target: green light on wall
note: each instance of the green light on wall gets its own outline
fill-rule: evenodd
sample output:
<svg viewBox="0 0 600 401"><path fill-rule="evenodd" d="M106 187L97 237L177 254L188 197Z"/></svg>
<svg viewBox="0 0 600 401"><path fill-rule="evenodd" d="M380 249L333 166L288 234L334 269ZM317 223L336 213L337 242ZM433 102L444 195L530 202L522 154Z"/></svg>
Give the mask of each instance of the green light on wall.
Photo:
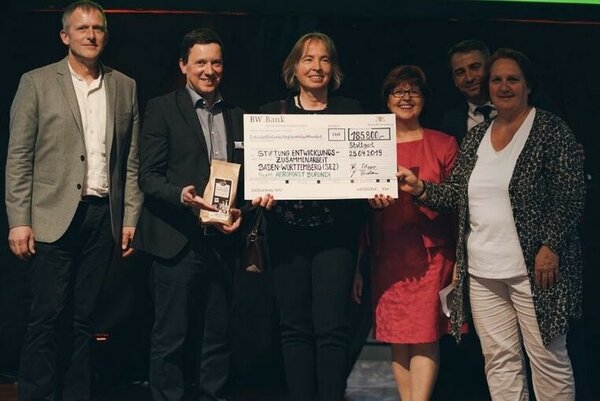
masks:
<svg viewBox="0 0 600 401"><path fill-rule="evenodd" d="M540 3L546 3L567 4L591 4L600 5L600 0L484 0L482 1L497 2L517 2Z"/></svg>

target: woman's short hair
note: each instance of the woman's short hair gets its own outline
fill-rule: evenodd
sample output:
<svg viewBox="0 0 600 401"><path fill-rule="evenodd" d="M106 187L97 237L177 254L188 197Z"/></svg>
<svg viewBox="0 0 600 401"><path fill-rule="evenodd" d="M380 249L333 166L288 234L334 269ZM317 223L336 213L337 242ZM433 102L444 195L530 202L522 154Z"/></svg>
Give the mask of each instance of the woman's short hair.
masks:
<svg viewBox="0 0 600 401"><path fill-rule="evenodd" d="M401 83L407 82L414 86L417 86L421 91L422 95L425 99L429 96L430 92L427 82L426 75L420 67L413 65L400 65L395 67L389 72L382 85L381 93L383 104L386 105L389 94Z"/></svg>
<svg viewBox="0 0 600 401"><path fill-rule="evenodd" d="M500 48L493 53L488 64L485 82L489 83L490 74L492 65L497 61L501 59L509 59L514 61L518 65L522 72L528 89L529 89L529 100L537 87L538 83L534 66L530 59L522 52L508 48ZM489 93L489 86L484 84L485 91Z"/></svg>
<svg viewBox="0 0 600 401"><path fill-rule="evenodd" d="M295 76L296 68L303 54L306 43L312 41L320 41L325 47L328 53L332 69L331 86L333 90L338 89L343 79L343 74L339 65L337 52L333 40L326 34L319 32L310 32L299 38L284 61L282 69L282 77L288 89L299 90L298 82Z"/></svg>

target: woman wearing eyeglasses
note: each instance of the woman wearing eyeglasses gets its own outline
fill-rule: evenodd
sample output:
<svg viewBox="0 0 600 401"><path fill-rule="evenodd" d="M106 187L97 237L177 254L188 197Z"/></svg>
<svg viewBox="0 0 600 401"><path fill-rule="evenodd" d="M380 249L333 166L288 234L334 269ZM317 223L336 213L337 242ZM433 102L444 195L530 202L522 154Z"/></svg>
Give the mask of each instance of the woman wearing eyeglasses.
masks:
<svg viewBox="0 0 600 401"><path fill-rule="evenodd" d="M379 194L369 201L373 210L369 238L373 261L372 272L372 282L374 313L374 335L377 340L392 344L392 368L401 400L429 400L437 375L439 358L438 341L441 335L448 332L448 321L441 311L438 291L451 283L455 252L453 216L438 213L415 205L411 196L401 191L397 200ZM421 126L419 119L428 93L425 74L418 66L400 65L391 70L382 86L382 95L389 111L396 115L397 163L409 167L418 177L434 182L441 182L449 175L457 153L457 144L454 137ZM353 296L360 303L362 279L357 271Z"/></svg>

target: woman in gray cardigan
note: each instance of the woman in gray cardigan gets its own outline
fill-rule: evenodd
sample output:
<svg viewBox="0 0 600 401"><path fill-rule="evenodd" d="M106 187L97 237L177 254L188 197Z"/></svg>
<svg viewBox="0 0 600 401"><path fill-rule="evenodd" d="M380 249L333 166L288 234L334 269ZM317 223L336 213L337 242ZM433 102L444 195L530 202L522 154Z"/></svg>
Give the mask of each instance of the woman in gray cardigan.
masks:
<svg viewBox="0 0 600 401"><path fill-rule="evenodd" d="M418 202L435 209L457 211L459 218L459 239L457 247L456 295L452 306L452 325L455 336L459 337L459 327L471 315L481 341L488 383L493 400L529 400L522 351L523 345L530 358L534 390L537 400L575 400L573 373L566 348L566 336L570 319L581 317L582 266L580 244L577 226L583 213L585 191L582 162L573 133L561 119L550 113L533 107L527 102L534 87L533 68L525 55L511 49L500 49L490 59L488 79L490 97L499 113L494 120L484 122L472 129L463 142L453 173L444 183L437 185L419 180L410 170L400 167L398 176L401 189L412 194Z"/></svg>

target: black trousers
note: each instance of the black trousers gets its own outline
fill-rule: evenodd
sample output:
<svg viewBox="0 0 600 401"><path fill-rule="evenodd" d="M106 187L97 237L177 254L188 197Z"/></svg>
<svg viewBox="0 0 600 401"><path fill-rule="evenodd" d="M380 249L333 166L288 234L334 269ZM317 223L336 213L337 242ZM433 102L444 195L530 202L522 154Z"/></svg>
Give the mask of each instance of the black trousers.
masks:
<svg viewBox="0 0 600 401"><path fill-rule="evenodd" d="M29 265L29 274L32 296L31 310L21 356L19 372L19 397L20 401L47 400L89 400L92 374L90 350L93 333L91 317L107 270L114 247L108 201L81 202L69 227L63 236L54 243L35 242L36 252ZM60 365L59 360L64 360L64 366Z"/></svg>
<svg viewBox="0 0 600 401"><path fill-rule="evenodd" d="M349 336L348 309L355 264L354 239L339 228L295 228L282 224L278 226L269 225L269 237L274 273L274 281L280 316L282 350L290 399L296 401L312 401L318 396L318 401L343 401L349 361L348 348Z"/></svg>
<svg viewBox="0 0 600 401"><path fill-rule="evenodd" d="M229 326L232 280L232 273L229 256L234 253L225 249L230 240L218 235L193 238L180 255L171 260L153 259L151 281L155 307L155 319L151 337L150 374L150 385L154 401L177 401L190 398L192 382L196 385L196 399L203 401L224 400L227 394L230 363Z"/></svg>

